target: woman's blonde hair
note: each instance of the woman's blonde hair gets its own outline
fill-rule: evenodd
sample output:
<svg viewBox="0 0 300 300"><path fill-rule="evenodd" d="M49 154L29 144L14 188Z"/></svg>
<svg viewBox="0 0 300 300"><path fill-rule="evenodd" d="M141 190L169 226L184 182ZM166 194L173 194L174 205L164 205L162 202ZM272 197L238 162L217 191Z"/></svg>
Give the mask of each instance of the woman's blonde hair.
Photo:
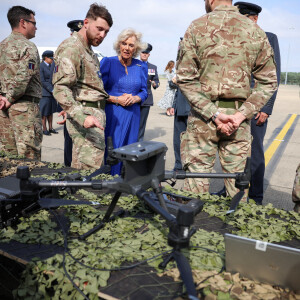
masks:
<svg viewBox="0 0 300 300"><path fill-rule="evenodd" d="M165 69L165 71L169 70L167 71L172 72L172 69L175 65L175 62L172 60L170 60L167 65ZM173 67L172 66L173 63Z"/></svg>
<svg viewBox="0 0 300 300"><path fill-rule="evenodd" d="M133 36L136 38L135 50L133 54L133 57L137 57L139 53L147 48L147 43L142 43L141 38L142 40L142 33L138 32L131 28L126 28L128 29L124 29L118 36L117 40L114 42L113 47L119 56L120 54L120 43L124 41Z"/></svg>

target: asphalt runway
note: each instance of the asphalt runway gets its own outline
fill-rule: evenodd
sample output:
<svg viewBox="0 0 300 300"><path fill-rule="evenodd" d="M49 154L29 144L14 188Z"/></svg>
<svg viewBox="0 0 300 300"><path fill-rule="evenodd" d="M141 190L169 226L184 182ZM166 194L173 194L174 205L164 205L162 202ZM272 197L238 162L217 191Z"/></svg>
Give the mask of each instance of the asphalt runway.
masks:
<svg viewBox="0 0 300 300"><path fill-rule="evenodd" d="M293 209L293 204L291 196L296 167L300 161L300 93L299 86L290 86L280 85L273 112L269 119L264 143L266 160L265 185L264 183L265 193L263 204L272 203L275 207L287 210ZM166 170L171 170L174 166L173 137L173 126L174 118L166 115L165 111L161 109L157 106L157 102L161 99L165 91L167 80L161 78L161 84L159 88L153 91L155 105L151 107L148 119L145 136L145 140L149 140L162 142L166 144L168 148L166 159ZM48 136L44 136L42 147L42 161L63 163L63 126L55 124L58 118L55 113L53 126L60 134ZM219 179L215 179L211 181L211 191L218 191L223 185L223 181ZM222 172L218 162L215 167L215 172ZM183 183L178 181L176 187L180 188Z"/></svg>

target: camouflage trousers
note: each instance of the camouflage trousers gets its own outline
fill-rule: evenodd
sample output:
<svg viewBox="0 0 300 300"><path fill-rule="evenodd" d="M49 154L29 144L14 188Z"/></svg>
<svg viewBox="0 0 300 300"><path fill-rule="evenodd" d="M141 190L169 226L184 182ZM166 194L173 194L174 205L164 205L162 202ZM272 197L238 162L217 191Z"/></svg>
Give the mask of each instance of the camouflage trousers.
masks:
<svg viewBox="0 0 300 300"><path fill-rule="evenodd" d="M71 167L78 169L87 169L100 168L102 164L104 156L105 145L104 130L97 128L85 128L76 122L71 119L67 119L67 129L71 138L73 143L72 154L72 162ZM105 114L103 110L97 108L87 107L82 107L82 109L87 116L90 115L95 116L99 121L101 125L105 128Z"/></svg>
<svg viewBox="0 0 300 300"><path fill-rule="evenodd" d="M181 158L184 170L191 172L204 173L211 173L215 162L217 151L218 153L223 172L228 173L243 172L246 162L247 157L250 156L251 144L251 138L250 125L249 121L243 121L238 130L229 137L217 131L216 125L211 121L207 122L192 110L188 119L187 130L181 136ZM192 192L199 193L209 192L209 180L205 178L197 179L189 178L184 180L184 189ZM235 186L235 179L225 179L225 185L228 195L232 197L239 191ZM234 114L237 110L230 108L219 108L219 111L228 114Z"/></svg>
<svg viewBox="0 0 300 300"><path fill-rule="evenodd" d="M292 195L293 202L298 203L300 204L300 164L299 164L296 171L296 174L293 188Z"/></svg>
<svg viewBox="0 0 300 300"><path fill-rule="evenodd" d="M8 110L0 111L0 149L5 152L15 155L24 156L31 159L41 160L41 147L43 135L41 117L38 104L29 101L21 100L12 105Z"/></svg>

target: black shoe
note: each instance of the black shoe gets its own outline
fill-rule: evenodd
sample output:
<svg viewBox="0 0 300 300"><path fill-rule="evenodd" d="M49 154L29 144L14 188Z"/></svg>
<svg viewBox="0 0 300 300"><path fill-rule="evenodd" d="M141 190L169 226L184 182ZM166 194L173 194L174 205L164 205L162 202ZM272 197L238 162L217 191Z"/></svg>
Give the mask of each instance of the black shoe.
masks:
<svg viewBox="0 0 300 300"><path fill-rule="evenodd" d="M52 134L47 130L46 130L42 132L44 133L42 134L50 136Z"/></svg>
<svg viewBox="0 0 300 300"><path fill-rule="evenodd" d="M49 130L49 132L54 134L58 134L58 130L57 132L56 130L52 128L52 129Z"/></svg>
<svg viewBox="0 0 300 300"><path fill-rule="evenodd" d="M178 168L174 167L173 170L173 171L177 172L178 171L183 171L183 169L182 168Z"/></svg>
<svg viewBox="0 0 300 300"><path fill-rule="evenodd" d="M221 196L226 197L226 190L225 185L221 190L217 192L211 193L211 195L215 195L221 197Z"/></svg>
<svg viewBox="0 0 300 300"><path fill-rule="evenodd" d="M296 212L300 214L300 203L295 203L294 210Z"/></svg>
<svg viewBox="0 0 300 300"><path fill-rule="evenodd" d="M254 200L257 206L258 205L264 205L262 203L263 199L254 199L256 198L248 195L248 199L247 202L249 202L249 199Z"/></svg>

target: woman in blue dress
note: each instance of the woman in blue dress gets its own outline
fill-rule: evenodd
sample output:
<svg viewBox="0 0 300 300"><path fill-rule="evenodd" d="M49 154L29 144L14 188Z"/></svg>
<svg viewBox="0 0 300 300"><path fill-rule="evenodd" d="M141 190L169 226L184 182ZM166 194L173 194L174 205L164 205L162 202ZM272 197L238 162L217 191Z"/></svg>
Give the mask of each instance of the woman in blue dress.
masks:
<svg viewBox="0 0 300 300"><path fill-rule="evenodd" d="M134 58L147 46L141 43L141 34L136 32L132 29L125 29L119 35L117 40L114 44L114 48L118 55L113 57L106 57L101 60L100 65L100 70L105 89L109 96L105 106L106 118L105 138L111 136L113 141L114 148L118 148L138 141L138 137L140 117L140 105L147 99L147 81L148 71L147 64ZM121 174L122 163L112 166L111 175Z"/></svg>

